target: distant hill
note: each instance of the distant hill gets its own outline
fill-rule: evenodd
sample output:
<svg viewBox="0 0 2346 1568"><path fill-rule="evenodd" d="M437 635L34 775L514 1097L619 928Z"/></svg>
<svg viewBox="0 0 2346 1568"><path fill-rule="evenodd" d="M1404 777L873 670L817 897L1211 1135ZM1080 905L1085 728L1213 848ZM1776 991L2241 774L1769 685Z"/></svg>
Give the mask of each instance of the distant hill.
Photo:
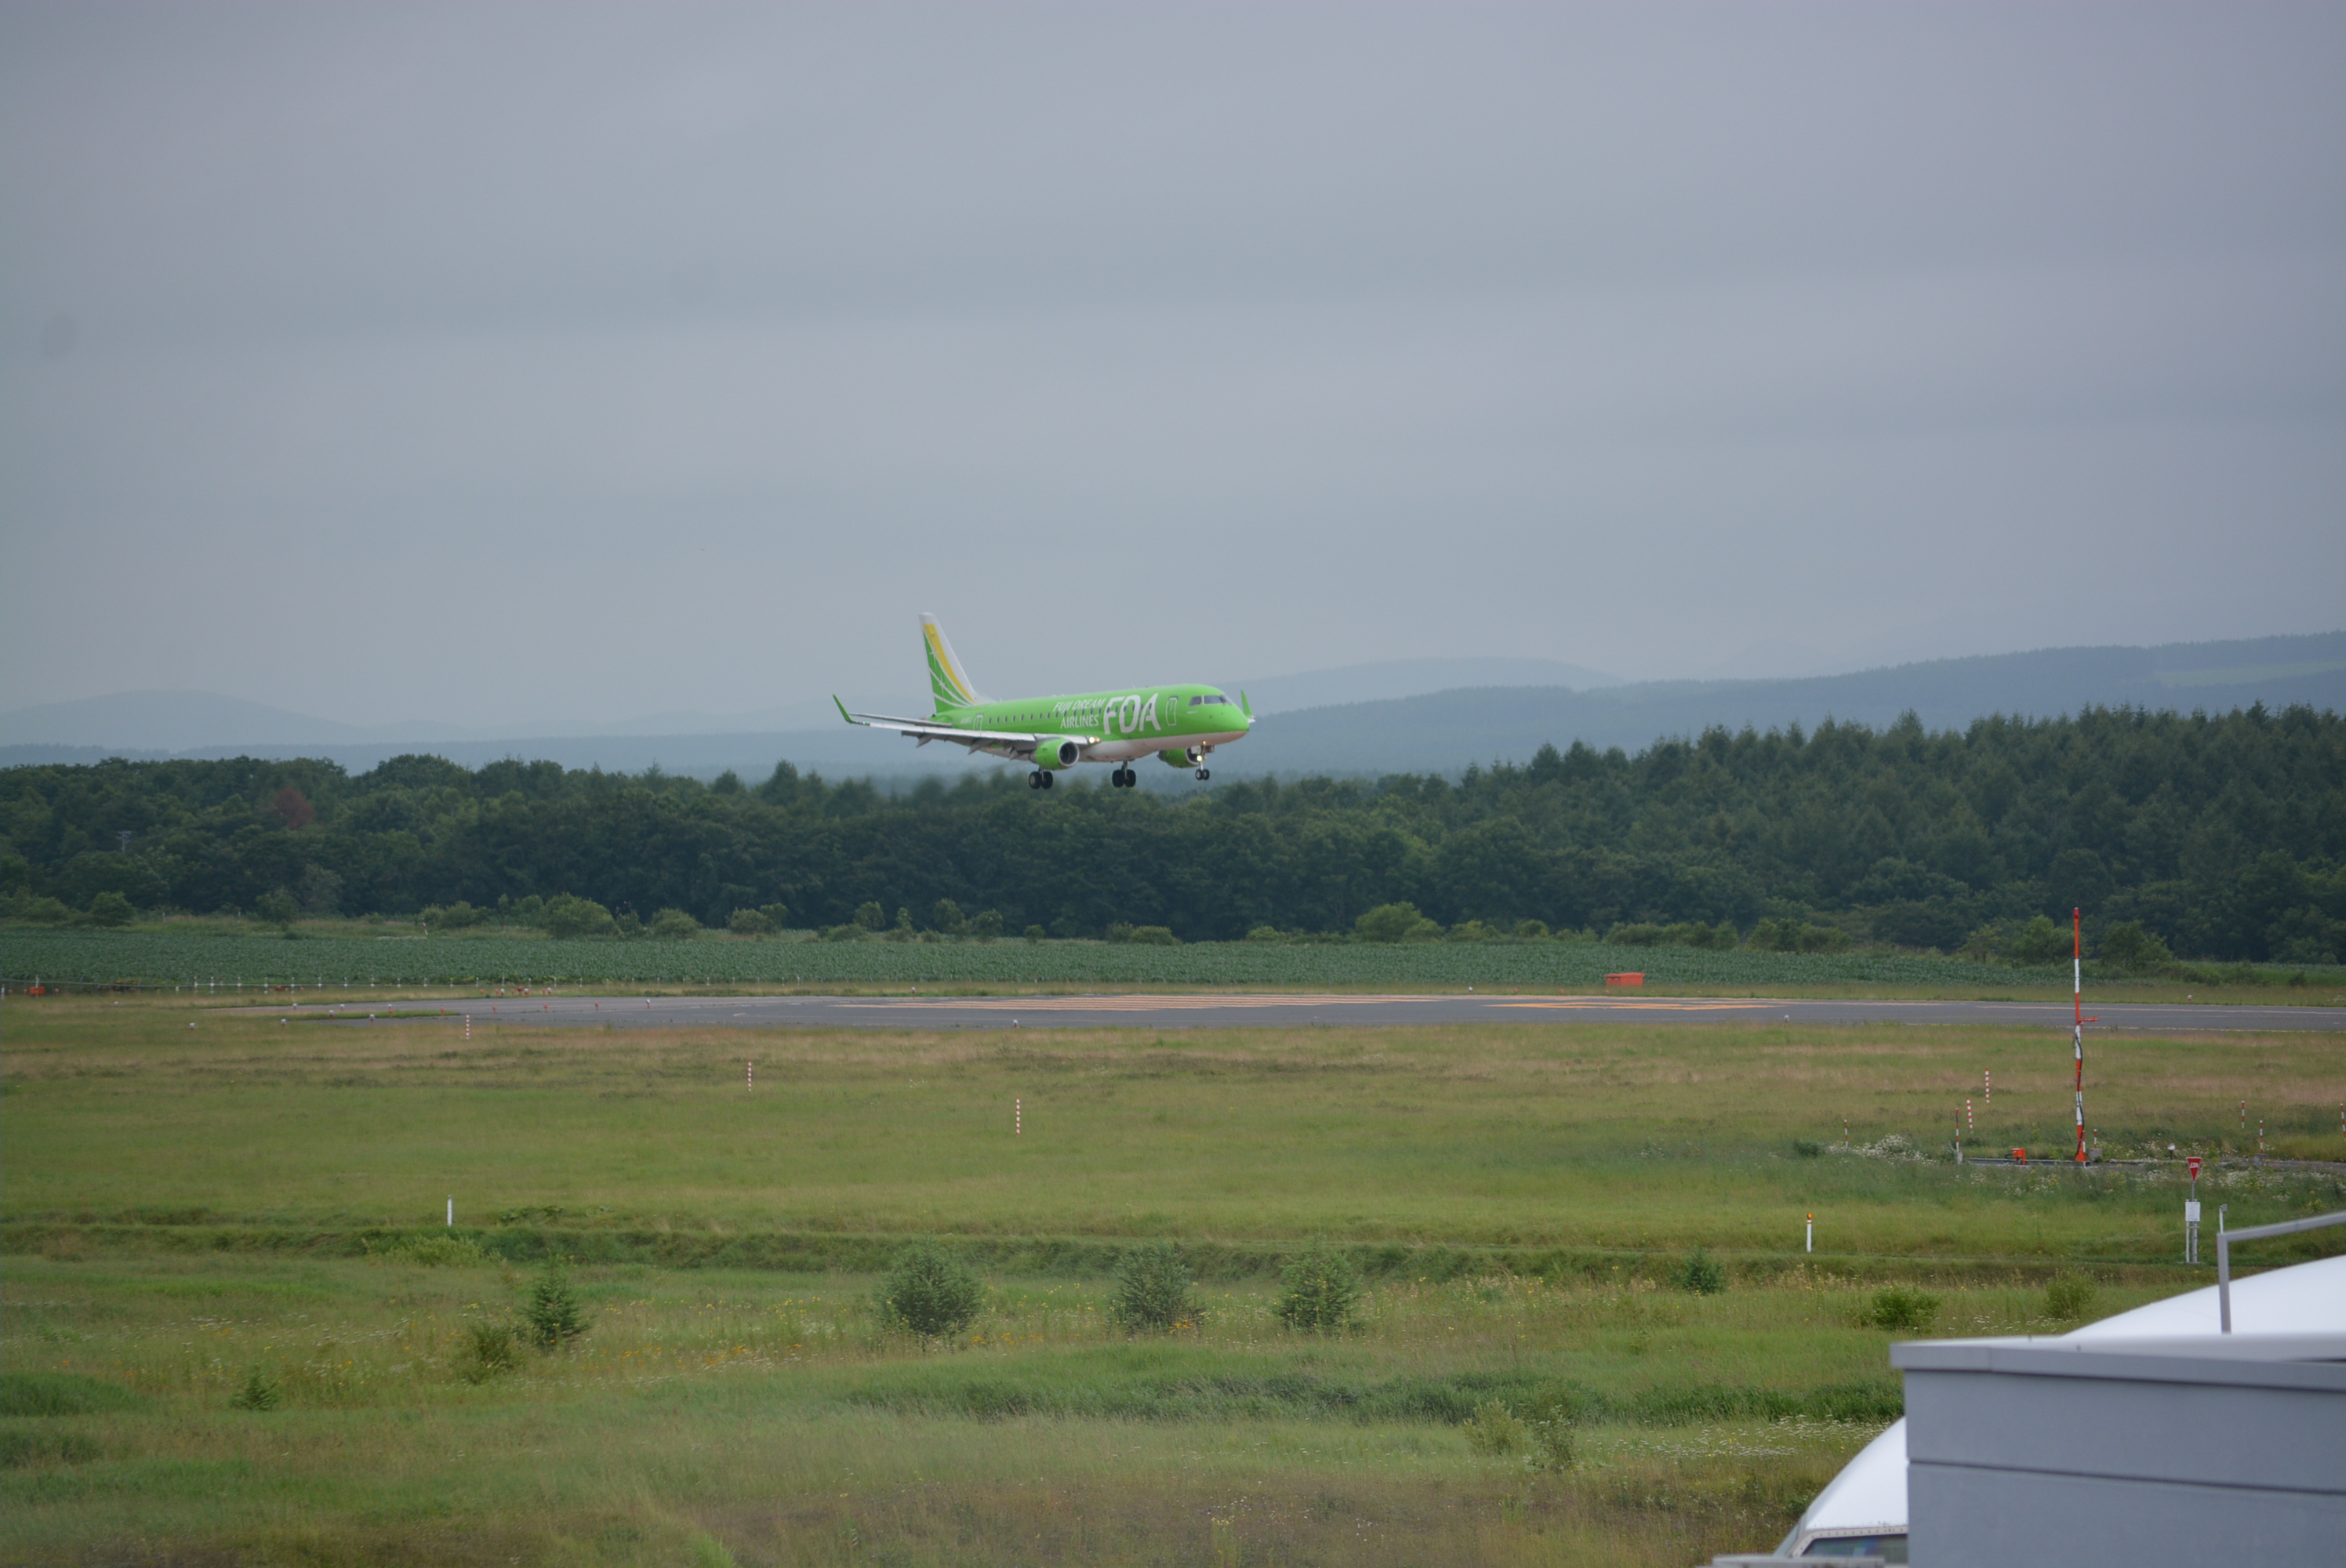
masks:
<svg viewBox="0 0 2346 1568"><path fill-rule="evenodd" d="M1281 714L1260 725L1245 743L1244 768L1290 772L1456 771L1471 762L1527 759L1545 742L1640 750L1662 736L1694 736L1708 728L1814 727L1827 717L1883 727L1912 709L1930 729L1960 729L1991 713L2051 718L2091 706L2221 711L2261 702L2273 710L2296 703L2346 712L2346 633L2231 642L2060 649L1925 662L1839 676L1780 680L1637 683L1597 690L1478 688Z"/></svg>
<svg viewBox="0 0 2346 1568"><path fill-rule="evenodd" d="M1453 657L1377 662L1236 682L1247 694L1258 714L1407 697L1452 689L1502 687L1595 688L1624 685L1621 677L1556 660L1504 657Z"/></svg>
<svg viewBox="0 0 2346 1568"><path fill-rule="evenodd" d="M1640 749L1664 735L1693 736L1707 728L1812 727L1827 717L1882 727L1911 708L1933 729L1959 728L1989 713L2054 717L2091 705L2218 712L2261 702L2274 710L2298 702L2346 712L2346 632L2225 642L2058 649L1912 664L1839 676L1790 679L1606 684L1612 677L1556 661L1472 658L1396 661L1242 682L1263 721L1245 742L1215 759L1219 774L1457 772L1471 763L1526 759L1544 743ZM344 725L200 693L122 694L183 704L188 727L165 728L166 739L125 747L104 726L158 709L101 698L0 717L0 766L95 762L106 757L329 757L356 773L403 752L424 750L472 767L514 756L636 773L650 766L709 778L729 768L754 781L782 759L827 776L912 777L994 765L940 744L918 748L896 736L835 724L647 734L486 735L442 729L436 737ZM209 722L246 730L233 738L185 739ZM1183 776L1154 768L1141 774L1151 784L1180 786ZM52 738L20 741L41 713ZM285 734L288 719L316 728Z"/></svg>

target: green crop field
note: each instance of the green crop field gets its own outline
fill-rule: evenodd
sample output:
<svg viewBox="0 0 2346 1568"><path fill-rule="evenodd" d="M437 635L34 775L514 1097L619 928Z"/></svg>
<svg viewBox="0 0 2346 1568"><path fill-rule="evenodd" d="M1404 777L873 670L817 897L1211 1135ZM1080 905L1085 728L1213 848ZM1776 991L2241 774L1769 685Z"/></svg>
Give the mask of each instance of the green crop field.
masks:
<svg viewBox="0 0 2346 1568"><path fill-rule="evenodd" d="M1930 956L1893 953L1803 954L1551 942L1365 943L1219 942L1167 946L1084 941L1005 942L761 941L713 936L692 941L566 941L506 934L421 939L401 925L394 934L279 937L202 930L184 933L0 930L0 970L13 985L40 981L230 990L290 983L309 987L446 986L507 980L615 987L632 984L787 987L1083 985L1458 989L1470 985L1599 990L1606 972L1641 971L1649 987L1817 993L1849 987L1982 995L2067 994L2067 968L2027 970ZM2237 978L2300 1000L2327 1000L2346 983L2338 965L2284 972L2243 971ZM2146 990L2143 981L2096 981L2098 992ZM360 922L332 922L328 931L347 932Z"/></svg>
<svg viewBox="0 0 2346 1568"><path fill-rule="evenodd" d="M456 1033L435 1022L297 1026L172 994L6 999L0 1120L9 1168L0 1196L0 1558L12 1562L790 1563L1684 1563L1771 1544L1825 1477L1901 1408L1871 1297L1891 1283L1929 1290L1935 1333L2056 1330L2045 1285L2064 1272L2092 1282L2094 1316L2204 1282L2177 1263L2180 1174L2166 1164L2058 1170L1954 1166L1943 1152L1962 1097L1995 1074L1979 1145L2057 1146L2067 1137L2069 1052L2057 1031L1969 1028L1554 1027L1070 1032L1023 1037L700 1029ZM2236 1226L2346 1206L2338 1037L2114 1038L2096 1056L2089 1109L2116 1155L2192 1148L2223 1159L2201 1182ZM977 1271L985 1292L965 1329L924 1342L879 1319L873 1284L919 1236ZM1178 1240L1201 1278L1173 1331L1127 1333L1110 1315L1118 1260L1149 1238ZM474 1330L515 1319L549 1255L566 1259L590 1324L567 1348L484 1363ZM1358 1321L1324 1336L1282 1323L1280 1271L1317 1239L1362 1271ZM2243 1100L2289 1167L2241 1161ZM1724 1266L1720 1293L1680 1288L1695 1248ZM2331 1231L2270 1246L2259 1264L2336 1249Z"/></svg>

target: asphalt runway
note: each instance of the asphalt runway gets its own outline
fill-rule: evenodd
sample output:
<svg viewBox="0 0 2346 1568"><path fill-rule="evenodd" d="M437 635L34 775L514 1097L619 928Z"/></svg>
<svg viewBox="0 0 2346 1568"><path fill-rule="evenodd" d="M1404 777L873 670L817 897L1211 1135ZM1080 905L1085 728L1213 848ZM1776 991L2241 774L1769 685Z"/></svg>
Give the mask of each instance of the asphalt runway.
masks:
<svg viewBox="0 0 2346 1568"><path fill-rule="evenodd" d="M2067 1004L1990 1002L1690 998L1470 993L1454 995L1295 994L1264 993L1043 995L1018 997L600 996L518 995L442 1003L450 1018L545 1026L884 1028L903 1030L1156 1028L1313 1025L1373 1026L1485 1023L1790 1023L1811 1025L1879 1023L2070 1026L2073 1012ZM2346 1008L2107 1003L2087 1014L2095 1029L2141 1032L2346 1032ZM337 1021L364 1023L366 1009L340 1004ZM315 1013L311 1006L249 1010Z"/></svg>

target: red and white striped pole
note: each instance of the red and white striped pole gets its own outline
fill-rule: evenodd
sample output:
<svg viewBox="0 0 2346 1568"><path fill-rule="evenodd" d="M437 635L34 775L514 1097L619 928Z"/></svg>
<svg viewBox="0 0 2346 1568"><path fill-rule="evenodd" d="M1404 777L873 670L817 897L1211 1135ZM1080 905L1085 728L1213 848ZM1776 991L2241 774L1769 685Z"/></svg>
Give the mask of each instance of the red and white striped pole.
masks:
<svg viewBox="0 0 2346 1568"><path fill-rule="evenodd" d="M2075 1161L2081 1164L2086 1162L2086 1128L2083 1112L2083 1047L2081 908L2073 907L2073 1002L2075 1012L2074 1043L2076 1068L2075 1093L2076 1136Z"/></svg>
<svg viewBox="0 0 2346 1568"><path fill-rule="evenodd" d="M754 1060L745 1062L746 1088L750 1091L754 1091Z"/></svg>
<svg viewBox="0 0 2346 1568"><path fill-rule="evenodd" d="M472 1036L472 1019L470 1014L464 1014L464 1038L468 1042Z"/></svg>
<svg viewBox="0 0 2346 1568"><path fill-rule="evenodd" d="M1975 1118L1974 1113L1974 1103L1970 1097L1965 1096L1965 1123L1967 1131L1975 1131Z"/></svg>
<svg viewBox="0 0 2346 1568"><path fill-rule="evenodd" d="M1992 1109L1992 1069L1985 1069L1984 1073L1984 1100L1986 1106Z"/></svg>
<svg viewBox="0 0 2346 1568"><path fill-rule="evenodd" d="M1023 1096L1015 1096L1014 1101L1014 1136L1023 1136Z"/></svg>

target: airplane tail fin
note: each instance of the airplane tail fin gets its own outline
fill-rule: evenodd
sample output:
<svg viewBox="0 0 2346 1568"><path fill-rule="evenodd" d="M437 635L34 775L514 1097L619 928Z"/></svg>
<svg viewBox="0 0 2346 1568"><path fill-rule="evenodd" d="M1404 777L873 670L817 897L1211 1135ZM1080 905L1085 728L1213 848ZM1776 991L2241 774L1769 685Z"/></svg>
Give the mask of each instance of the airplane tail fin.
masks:
<svg viewBox="0 0 2346 1568"><path fill-rule="evenodd" d="M974 688L935 616L923 613L920 617L936 712L974 707L988 700Z"/></svg>

